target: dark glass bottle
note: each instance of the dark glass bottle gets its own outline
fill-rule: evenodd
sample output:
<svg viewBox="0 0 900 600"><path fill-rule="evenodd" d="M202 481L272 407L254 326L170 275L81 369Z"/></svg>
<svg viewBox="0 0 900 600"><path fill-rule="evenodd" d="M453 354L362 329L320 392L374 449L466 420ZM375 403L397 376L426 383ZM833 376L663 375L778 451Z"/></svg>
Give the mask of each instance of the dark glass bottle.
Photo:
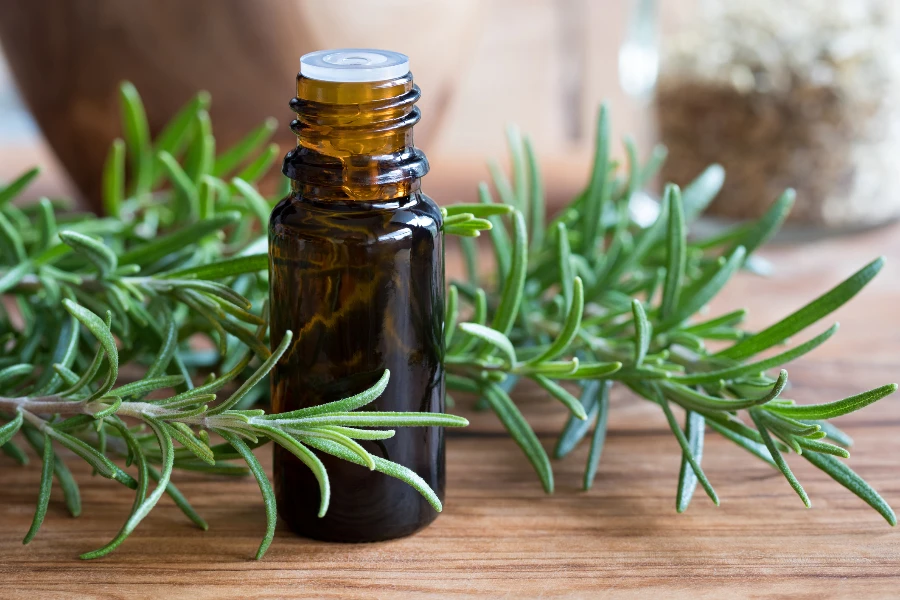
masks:
<svg viewBox="0 0 900 600"><path fill-rule="evenodd" d="M298 136L298 146L286 155L283 172L292 180L292 192L275 207L269 225L271 341L274 348L288 329L294 332L294 342L271 374L273 411L289 411L333 401L365 390L390 368L390 382L382 396L363 410L444 412L443 327L444 268L440 210L420 189L420 179L429 169L424 155L413 146L412 127L420 118L414 104L420 95L402 54L355 50L314 53L310 73L323 79L313 79L304 72L309 56L302 58L296 98L290 103L298 118L291 125ZM401 481L318 452L330 476L332 491L328 513L319 519L319 487L311 471L290 453L275 445L274 472L279 513L292 530L304 536L330 541L355 542L385 540L410 534L429 524L438 513L413 489ZM369 452L411 468L443 498L445 460L442 428L398 428L393 439L361 442Z"/></svg>

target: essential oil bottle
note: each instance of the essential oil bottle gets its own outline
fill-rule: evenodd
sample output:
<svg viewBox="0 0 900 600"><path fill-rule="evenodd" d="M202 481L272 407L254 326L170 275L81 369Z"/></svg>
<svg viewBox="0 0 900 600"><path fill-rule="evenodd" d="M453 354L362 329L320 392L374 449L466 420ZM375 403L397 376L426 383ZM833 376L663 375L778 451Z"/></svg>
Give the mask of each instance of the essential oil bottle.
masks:
<svg viewBox="0 0 900 600"><path fill-rule="evenodd" d="M294 342L271 374L273 411L289 411L337 400L364 391L390 369L388 389L366 410L444 412L443 337L444 256L440 210L420 189L420 179L428 170L427 158L413 145L413 127L421 116L414 104L420 96L405 55L387 51L350 49L315 52L302 57L292 109L298 115L291 125L299 144L285 156L283 173L292 180L291 193L274 208L269 224L271 344L277 347L287 329L294 332ZM320 497L315 476L295 456L276 445L274 459L275 485L280 516L295 532L315 539L344 542L378 541L409 535L430 523L438 514L412 487L381 473L318 452L330 476L332 492L327 515L317 518ZM445 476L444 437L440 427L398 428L393 439L360 442L371 453L415 470L443 499Z"/></svg>

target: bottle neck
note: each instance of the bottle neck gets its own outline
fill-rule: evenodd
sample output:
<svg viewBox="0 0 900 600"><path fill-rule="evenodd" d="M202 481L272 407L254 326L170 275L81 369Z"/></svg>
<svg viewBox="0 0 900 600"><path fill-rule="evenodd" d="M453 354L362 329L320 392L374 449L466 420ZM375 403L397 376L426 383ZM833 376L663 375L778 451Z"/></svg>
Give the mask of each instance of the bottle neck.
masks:
<svg viewBox="0 0 900 600"><path fill-rule="evenodd" d="M301 76L297 77L297 96L289 104L298 117L291 124L291 128L297 135L298 145L284 157L283 173L292 180L292 190L305 196L325 200L378 202L408 196L420 188L420 179L428 170L427 158L413 144L413 126L419 121L420 111L414 105L420 96L420 89L413 84L412 73L401 77L381 82L333 82L316 80Z"/></svg>

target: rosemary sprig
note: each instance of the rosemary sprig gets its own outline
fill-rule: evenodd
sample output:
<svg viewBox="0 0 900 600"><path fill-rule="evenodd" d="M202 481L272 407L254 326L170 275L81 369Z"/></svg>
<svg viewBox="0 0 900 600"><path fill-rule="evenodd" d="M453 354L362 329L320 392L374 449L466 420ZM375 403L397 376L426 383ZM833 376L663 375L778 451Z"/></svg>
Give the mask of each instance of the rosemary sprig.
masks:
<svg viewBox="0 0 900 600"><path fill-rule="evenodd" d="M275 198L264 198L253 184L273 162L278 149L266 144L275 126L271 119L216 160L208 115L209 95L197 94L152 143L138 92L127 82L121 88L124 139L113 142L103 175L105 218L64 212L46 198L22 207L9 203L38 173L32 169L0 191L0 294L0 437L0 448L20 462L27 460L15 437L19 432L44 461L36 511L24 543L31 542L41 527L55 476L73 516L80 512L80 491L58 450L63 447L91 465L96 473L136 490L132 511L120 531L108 544L81 557L98 558L116 549L166 493L201 530L207 525L170 480L175 468L256 477L265 500L267 531L256 555L260 559L273 539L276 515L273 488L251 450L269 442L283 446L311 467L322 489L320 515L326 513L330 497L329 477L313 449L358 463L409 483L441 511L441 503L433 492L412 470L370 455L356 440L388 438L401 426L464 426L466 419L444 414L354 412L375 400L387 386L388 371L370 390L307 414L266 415L264 410L250 408L265 392L264 379L291 342L288 334L273 352L268 347L266 224ZM196 350L199 336L207 337L216 350ZM141 377L123 384L123 369ZM132 178L126 187L125 166L130 165ZM478 222L465 224L466 231L477 231Z"/></svg>
<svg viewBox="0 0 900 600"><path fill-rule="evenodd" d="M554 458L564 458L594 428L584 480L585 490L592 486L605 435L609 390L615 383L660 406L683 452L676 496L676 510L686 510L698 482L717 505L719 499L701 467L705 425L780 470L807 506L810 502L784 457L791 452L801 455L871 505L893 526L897 519L885 501L837 457L848 457L849 438L825 420L860 409L896 391L892 383L852 397L824 404L801 406L780 397L787 382L787 371L769 372L823 344L836 331L837 325L776 355L760 359L759 355L813 326L857 294L882 269L884 258L876 259L830 291L760 332L741 329L744 310L706 319L697 315L784 221L795 199L792 189L785 192L759 221L737 227L715 238L690 238L686 230L721 189L725 171L713 164L683 191L673 185L666 186L658 217L649 227L641 228L630 216L630 198L658 169L665 149L656 148L645 165L639 164L633 145L626 139L628 166L624 172L610 160L609 112L602 106L598 118L594 166L586 188L552 221L537 243L528 243L529 220L543 222L542 191L522 187L542 179L525 137L509 136L512 170L510 178L493 168L494 185L501 198L526 199L503 221L493 213L491 240L499 269L486 275L470 270L466 281L453 282L446 309L451 324L446 362L449 389L478 394L484 401L475 405L493 410L530 461L547 492L553 490L550 460L511 398L511 391L524 379L532 379L571 413L555 447ZM733 342L720 352L706 348L710 339ZM483 208L494 210L488 186L482 183ZM671 407L684 409L686 425L680 427ZM477 209L466 209L475 219L482 216ZM463 245L464 252L473 253L472 245Z"/></svg>

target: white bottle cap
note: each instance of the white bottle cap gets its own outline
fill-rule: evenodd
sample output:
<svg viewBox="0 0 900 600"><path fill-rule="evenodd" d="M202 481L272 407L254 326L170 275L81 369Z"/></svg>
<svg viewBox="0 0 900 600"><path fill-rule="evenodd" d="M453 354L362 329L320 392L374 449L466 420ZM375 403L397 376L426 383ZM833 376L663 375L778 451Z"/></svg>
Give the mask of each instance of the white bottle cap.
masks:
<svg viewBox="0 0 900 600"><path fill-rule="evenodd" d="M312 52L302 56L300 60L300 73L305 77L316 80L336 82L368 82L389 80L406 75L409 71L409 59L406 55L396 52L373 49L337 49Z"/></svg>

